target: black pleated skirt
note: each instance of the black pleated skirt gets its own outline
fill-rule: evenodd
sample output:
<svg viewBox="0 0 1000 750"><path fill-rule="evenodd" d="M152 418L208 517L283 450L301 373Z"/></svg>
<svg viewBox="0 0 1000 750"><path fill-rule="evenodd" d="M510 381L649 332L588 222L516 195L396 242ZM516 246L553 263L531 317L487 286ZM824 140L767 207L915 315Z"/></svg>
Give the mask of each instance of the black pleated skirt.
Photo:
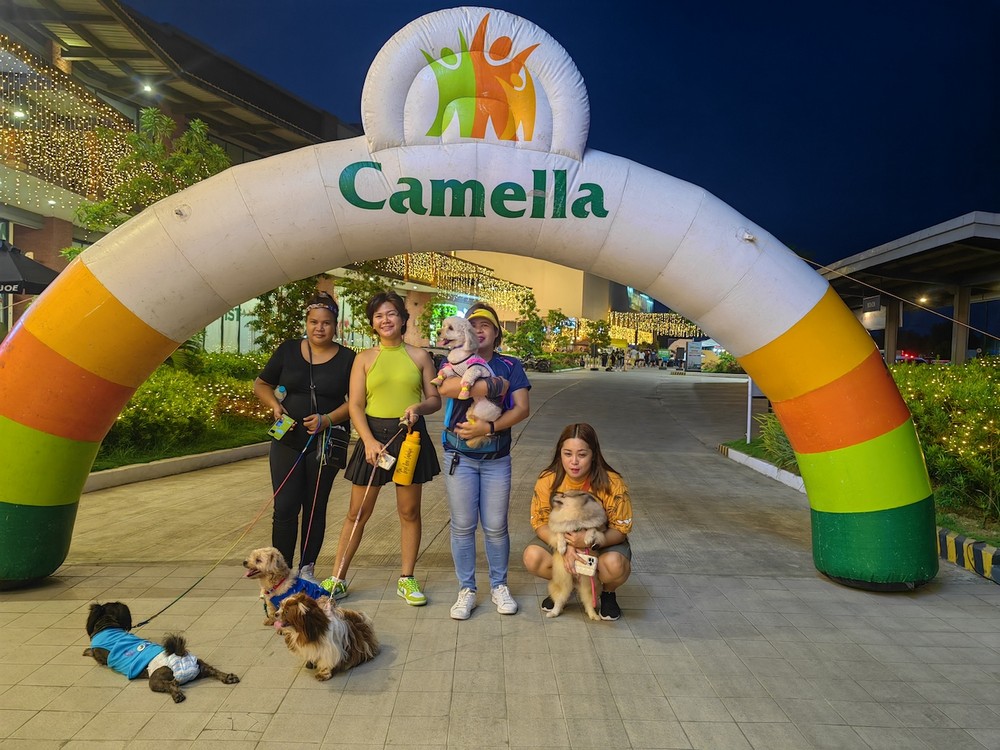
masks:
<svg viewBox="0 0 1000 750"><path fill-rule="evenodd" d="M367 486L374 470L373 486L381 486L392 482L392 475L396 467L386 470L377 466L373 467L366 462L364 443L358 439L343 475L355 485ZM441 471L435 446L431 441L422 415L412 429L420 433L421 447L414 472L413 484L422 484L428 482ZM367 423L373 435L379 442L390 445L387 452L398 459L400 448L406 435L406 429L402 428L397 418L383 418L367 417Z"/></svg>

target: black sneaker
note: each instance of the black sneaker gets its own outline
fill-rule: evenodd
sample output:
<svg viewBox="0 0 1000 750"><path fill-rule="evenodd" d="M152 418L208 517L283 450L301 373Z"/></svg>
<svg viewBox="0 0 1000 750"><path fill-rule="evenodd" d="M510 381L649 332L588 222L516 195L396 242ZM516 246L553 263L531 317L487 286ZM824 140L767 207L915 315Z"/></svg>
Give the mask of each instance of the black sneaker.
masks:
<svg viewBox="0 0 1000 750"><path fill-rule="evenodd" d="M546 595L541 605L541 610L544 612L551 612L554 608L554 602L552 598Z"/></svg>
<svg viewBox="0 0 1000 750"><path fill-rule="evenodd" d="M599 613L602 620L615 621L619 619L621 615L621 610L616 600L616 594L613 592L602 592L600 596L600 606Z"/></svg>

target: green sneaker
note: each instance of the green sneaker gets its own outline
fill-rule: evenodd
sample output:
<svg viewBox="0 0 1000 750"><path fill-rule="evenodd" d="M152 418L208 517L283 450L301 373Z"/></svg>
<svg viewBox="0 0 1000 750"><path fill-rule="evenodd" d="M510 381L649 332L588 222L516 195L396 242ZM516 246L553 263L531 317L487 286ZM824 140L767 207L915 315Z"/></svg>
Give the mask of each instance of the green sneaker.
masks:
<svg viewBox="0 0 1000 750"><path fill-rule="evenodd" d="M427 602L426 596L422 592L416 579L412 576L403 576L398 579L397 590L397 595L403 598L409 604L413 606L424 606Z"/></svg>
<svg viewBox="0 0 1000 750"><path fill-rule="evenodd" d="M322 581L320 585L324 590L328 591L335 600L340 600L344 598L348 595L348 587L347 582L336 577L332 577Z"/></svg>

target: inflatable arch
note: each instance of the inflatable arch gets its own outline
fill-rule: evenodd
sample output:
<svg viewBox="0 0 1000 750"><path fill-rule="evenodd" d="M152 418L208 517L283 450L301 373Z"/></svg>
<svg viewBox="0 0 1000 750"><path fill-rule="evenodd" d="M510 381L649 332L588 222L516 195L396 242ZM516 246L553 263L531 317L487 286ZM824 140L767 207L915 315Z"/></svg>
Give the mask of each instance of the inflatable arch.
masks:
<svg viewBox="0 0 1000 750"><path fill-rule="evenodd" d="M908 588L937 574L933 498L911 417L872 340L826 282L775 238L702 189L622 158L586 148L590 111L582 77L563 48L530 22L502 11L460 7L423 16L396 34L373 61L362 96L364 137L319 145L233 168L148 208L80 255L36 302L0 347L0 578L7 586L51 575L67 555L82 487L101 441L133 392L178 344L232 307L280 284L349 263L411 251L492 250L541 258L643 289L694 321L732 352L770 398L798 456L811 507L814 561L818 569L832 578L863 587Z"/></svg>

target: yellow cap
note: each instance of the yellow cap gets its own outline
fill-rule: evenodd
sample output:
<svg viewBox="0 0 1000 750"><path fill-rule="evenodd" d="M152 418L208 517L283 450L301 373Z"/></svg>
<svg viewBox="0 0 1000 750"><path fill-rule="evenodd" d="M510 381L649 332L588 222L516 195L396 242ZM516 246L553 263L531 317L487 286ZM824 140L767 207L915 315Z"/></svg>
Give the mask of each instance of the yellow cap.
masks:
<svg viewBox="0 0 1000 750"><path fill-rule="evenodd" d="M500 325L496 318L489 310L483 309L478 309L467 315L467 320L471 320L477 318L482 318L488 320L499 332L500 328Z"/></svg>

